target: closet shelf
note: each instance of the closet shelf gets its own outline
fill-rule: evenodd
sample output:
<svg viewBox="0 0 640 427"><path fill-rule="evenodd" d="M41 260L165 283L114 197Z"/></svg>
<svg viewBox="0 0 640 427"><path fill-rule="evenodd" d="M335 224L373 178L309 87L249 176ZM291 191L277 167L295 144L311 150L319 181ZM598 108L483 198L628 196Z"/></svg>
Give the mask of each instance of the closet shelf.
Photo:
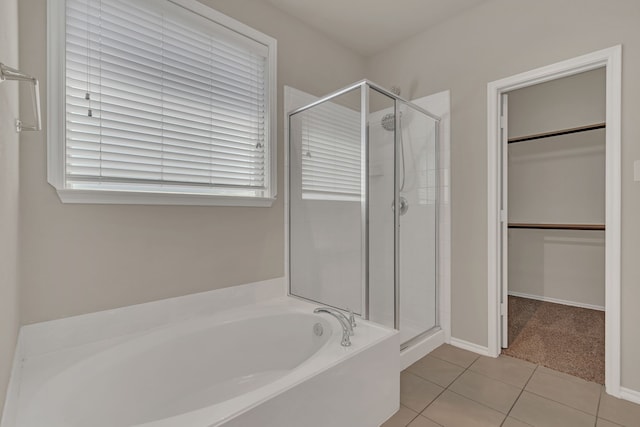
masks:
<svg viewBox="0 0 640 427"><path fill-rule="evenodd" d="M513 229L543 229L566 230L587 230L600 231L605 230L605 224L559 224L537 223L508 223L508 228Z"/></svg>
<svg viewBox="0 0 640 427"><path fill-rule="evenodd" d="M606 123L599 123L590 125L567 129L538 134L530 135L508 139L508 143L515 143L546 138L589 131L598 129L602 129L606 128Z"/></svg>

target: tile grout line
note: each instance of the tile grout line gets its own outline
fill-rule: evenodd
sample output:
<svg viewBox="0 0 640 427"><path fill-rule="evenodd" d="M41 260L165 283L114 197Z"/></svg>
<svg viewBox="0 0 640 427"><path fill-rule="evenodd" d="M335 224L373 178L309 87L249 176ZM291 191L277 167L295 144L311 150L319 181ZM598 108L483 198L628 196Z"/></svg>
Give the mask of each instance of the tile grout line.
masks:
<svg viewBox="0 0 640 427"><path fill-rule="evenodd" d="M401 407L404 406L413 412L417 412L417 415L410 420L405 426L406 427L414 421L417 417L421 415L424 410L443 393L445 389L443 389L430 403L421 410L419 411L413 410L413 409L406 406L401 403L400 404ZM406 370L400 371L414 376L424 381L426 381L439 387L441 387L441 386L418 375Z"/></svg>
<svg viewBox="0 0 640 427"><path fill-rule="evenodd" d="M473 370L472 367L482 356L478 356L465 367L436 356L426 355L431 357L458 367L463 369L445 388L431 380L413 372L408 372L415 376L436 386L442 387L442 391L435 396L407 425L407 427L420 416L439 425L437 422L423 414L427 409L447 391L464 398L481 406L497 412L502 412L474 399L463 395L452 390L451 388L454 383L468 371L481 376L512 387L518 387L511 384ZM533 377L542 365L540 364L528 362L535 366L524 385L520 388L520 392L507 412L500 425L502 427L509 417L514 407L522 396ZM528 391L532 394L541 398L565 407L585 414L593 417L594 415L569 405L531 391ZM597 426L602 398L602 389L601 387L595 413L595 427ZM516 360L522 360L517 358L512 358ZM553 376L553 373L548 374Z"/></svg>
<svg viewBox="0 0 640 427"><path fill-rule="evenodd" d="M509 383L486 374L481 372L476 371L469 369L469 371L473 373L488 379L501 383L501 384L517 388L523 388L512 383ZM534 372L536 369L538 368L534 368ZM530 363L532 362L527 362Z"/></svg>
<svg viewBox="0 0 640 427"><path fill-rule="evenodd" d="M600 389L599 397L597 406L596 411L596 415L594 427L597 427L599 415L600 406L601 404L603 391L604 389L604 385L602 385Z"/></svg>
<svg viewBox="0 0 640 427"><path fill-rule="evenodd" d="M428 419L437 424L439 424L422 413L429 407L446 391L448 391L486 408L500 413L506 416L501 423L501 427L505 423L517 401L518 401L536 372L541 365L530 362L526 362L535 366L525 384L521 387L508 383L471 369L475 362L482 358L482 356L477 356L465 369L465 367L434 356L430 356L464 369L460 374L459 374L445 387L415 373L409 372L413 375L423 380L435 385L444 388L425 408L420 411L418 415ZM451 390L451 386L463 375L468 371L494 381L513 387L520 388L520 392L509 410L506 414L481 402ZM572 407L532 392L530 393L560 405L582 412L588 415L592 415ZM409 424L414 421L418 417L414 417ZM516 361L521 359L514 358Z"/></svg>
<svg viewBox="0 0 640 427"><path fill-rule="evenodd" d="M530 380L537 369L539 365L536 364L530 376L527 381L521 389L518 396L507 413L505 414L500 411L474 399L463 395L452 390L450 388L461 376L468 371L494 381L496 381L506 385L516 387L512 384L507 383L489 376L482 373L471 370L471 366L483 356L478 356L439 394L423 411L427 409L441 395L446 391L450 391L450 392L486 408L504 415L506 416L500 424L501 427L506 421L509 416L509 414ZM426 419L432 420L425 416ZM440 359L445 361L444 359ZM460 365L456 365L461 367Z"/></svg>
<svg viewBox="0 0 640 427"><path fill-rule="evenodd" d="M501 424L502 426L509 417L513 408L525 391L544 399L557 404L573 410L578 411L589 416L595 416L596 427L599 413L600 404L602 397L602 393L599 394L597 407L595 415L564 403L552 399L547 396L536 393L532 391L526 390L526 388L539 368L545 366L535 363L527 362L535 365L534 369L524 385L522 386L518 396L507 413L505 418ZM471 370L471 364L468 370L474 373L509 386L514 386L514 385L497 379L479 372ZM471 398L461 395L472 401L491 409L496 410L488 406ZM522 359L513 358L520 361ZM588 382L587 380L583 380Z"/></svg>
<svg viewBox="0 0 640 427"><path fill-rule="evenodd" d="M405 426L406 427L408 427L416 418L420 416L420 413L417 413L416 416L411 419ZM412 411L412 412L416 412L412 410L411 410L412 409L405 406L406 408ZM404 406L404 405L401 404L400 407Z"/></svg>
<svg viewBox="0 0 640 427"><path fill-rule="evenodd" d="M531 374L526 383L522 387L518 396L512 405L507 413L505 414L500 411L474 399L463 395L452 390L450 390L451 392L487 408L505 415L504 419L500 425L502 426L508 417L513 407L519 398L523 391L537 369L539 365L535 365L534 369ZM463 373L467 371L481 376L490 380L498 382L505 385L518 388L518 387L514 385L500 380L492 377L483 373L474 371L470 369L475 362L483 356L478 356L469 366ZM452 382L450 385L454 384Z"/></svg>
<svg viewBox="0 0 640 427"><path fill-rule="evenodd" d="M531 394L541 398L557 404L563 406L590 416L596 416L597 419L597 417L599 405L599 401L597 407L596 414L592 414L583 410L574 407L562 402L560 402L549 397L535 392L533 391L527 390L527 392ZM600 401L601 397L599 397Z"/></svg>
<svg viewBox="0 0 640 427"><path fill-rule="evenodd" d="M475 400L469 397L463 395L452 390L448 390L452 393L479 405L490 410L498 413L505 416L504 420L502 421L500 425L502 426L508 416L508 414L506 414L481 402Z"/></svg>
<svg viewBox="0 0 640 427"><path fill-rule="evenodd" d="M475 358L470 362L468 366L460 365L449 360L439 357L435 355L428 354L424 357L428 356L452 364L461 368L467 369L481 357L482 356L475 353ZM468 350L463 350L466 351Z"/></svg>
<svg viewBox="0 0 640 427"><path fill-rule="evenodd" d="M419 411L417 411L418 415L422 415L422 411L423 412L436 400L448 389L448 387L444 387L428 379L424 378L421 376L409 371L406 372L422 380L432 384L443 389L431 401L424 408ZM408 408L414 412L416 412L416 411L410 408ZM416 418L418 417L416 417L411 420L411 423ZM402 403L401 406L403 406Z"/></svg>
<svg viewBox="0 0 640 427"><path fill-rule="evenodd" d="M536 365L536 368L527 382L524 386L520 394L510 409L509 414L524 391L548 401L567 408L580 412L589 416L595 416L595 421L597 425L600 402L602 395L600 392L597 408L595 415L569 405L550 398L550 397L536 393L535 391L525 390L526 387L539 367L543 365Z"/></svg>
<svg viewBox="0 0 640 427"><path fill-rule="evenodd" d="M502 426L508 417L513 407L523 392L525 387L529 382L540 365L529 362L535 366L526 383L522 386L519 394L509 410L506 414L500 411L474 399L463 395L452 390L450 388L453 383L468 371L473 373L509 386L518 387L513 385L476 371L470 369L475 362L483 356L478 356L460 374L420 412L421 415L431 421L436 422L421 414L430 406L446 391L450 391L450 392L493 411L503 414L505 417L500 425ZM424 380L441 387L440 385L428 379L421 377L420 375L414 374L416 376ZM449 363L454 364L443 359L439 359ZM462 367L459 364L455 366ZM567 405L563 405L568 407Z"/></svg>
<svg viewBox="0 0 640 427"><path fill-rule="evenodd" d="M446 386L444 386L433 381L420 375L420 374L409 371L406 369L404 370L419 378L429 382L439 387L443 388L443 392L448 389L453 382L454 382L462 375L468 370L468 368L448 362L442 359L438 359L440 360L455 366L459 368L463 368L463 371L459 374ZM437 396L439 397L442 392ZM430 355L425 356L426 357Z"/></svg>
<svg viewBox="0 0 640 427"><path fill-rule="evenodd" d="M501 427L510 415L513 409L521 397L524 392L526 387L534 375L537 370L539 366L537 363L534 369L524 385L523 386L518 396L514 401L514 402L507 413L505 419L501 425Z"/></svg>
<svg viewBox="0 0 640 427"><path fill-rule="evenodd" d="M478 356L458 375L445 387L443 389L428 405L419 412L419 416L422 416L439 425L437 422L423 415L422 415L424 411L432 405L445 391L449 390L449 387L461 376L467 371L472 364L480 358L480 356ZM440 387L442 386L434 382L420 376L421 375L413 374L427 381ZM463 368L463 366L458 365L436 357L437 359L451 364L458 367ZM424 357L429 356L428 354Z"/></svg>

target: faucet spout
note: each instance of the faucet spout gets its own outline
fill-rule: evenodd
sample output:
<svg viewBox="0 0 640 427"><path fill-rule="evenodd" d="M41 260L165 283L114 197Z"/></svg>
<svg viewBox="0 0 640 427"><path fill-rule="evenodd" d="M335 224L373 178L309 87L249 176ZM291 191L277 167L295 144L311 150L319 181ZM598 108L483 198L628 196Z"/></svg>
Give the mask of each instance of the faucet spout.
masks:
<svg viewBox="0 0 640 427"><path fill-rule="evenodd" d="M325 313L329 314L337 319L341 325L343 332L342 338L341 345L347 347L351 345L350 336L354 335L350 320L344 314L337 310L330 307L319 307L314 310L314 313Z"/></svg>

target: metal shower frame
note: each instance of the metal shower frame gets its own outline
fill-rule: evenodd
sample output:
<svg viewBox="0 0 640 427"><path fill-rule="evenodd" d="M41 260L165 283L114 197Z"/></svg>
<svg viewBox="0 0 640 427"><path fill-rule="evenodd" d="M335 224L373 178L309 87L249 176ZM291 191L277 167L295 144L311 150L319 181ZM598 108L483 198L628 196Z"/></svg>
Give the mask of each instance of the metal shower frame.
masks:
<svg viewBox="0 0 640 427"><path fill-rule="evenodd" d="M394 206L400 206L400 194L399 190L400 174L400 162L401 126L399 110L401 105L406 105L430 118L435 121L435 168L437 173L439 165L439 138L441 118L438 116L367 79L364 79L338 90L302 107L293 110L287 113L287 125L289 129L289 139L291 134L291 117L295 115L355 90L360 89L361 97L361 194L368 198L369 191L368 187L369 153L368 140L369 92L365 89L370 88L393 99L395 120L394 139ZM361 266L362 287L363 293L361 318L369 320L369 212L368 203L361 203L361 218L362 234L361 249L364 259ZM400 326L400 229L400 209L394 209L394 328L399 330ZM439 233L439 178L436 172L435 177L435 199L436 247L438 247ZM436 326L440 325L438 304L439 292L438 251L436 250L435 270L436 284L436 314ZM289 276L288 295L304 299L309 299L291 293L291 263L289 263ZM291 259L291 235L289 231L288 258ZM291 223L291 193L289 193L289 223ZM291 166L288 173L291 180ZM318 303L327 304L323 302L313 301Z"/></svg>

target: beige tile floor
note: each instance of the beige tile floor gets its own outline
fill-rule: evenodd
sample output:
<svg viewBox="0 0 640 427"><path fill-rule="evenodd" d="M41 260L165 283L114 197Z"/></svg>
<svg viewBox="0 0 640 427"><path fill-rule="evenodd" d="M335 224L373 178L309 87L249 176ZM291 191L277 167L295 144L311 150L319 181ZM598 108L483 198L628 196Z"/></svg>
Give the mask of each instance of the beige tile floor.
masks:
<svg viewBox="0 0 640 427"><path fill-rule="evenodd" d="M601 385L590 382L531 363L506 356L495 358L484 357L449 345L443 345L409 367L401 373L401 409L381 427L488 427L492 426L515 427L614 427L619 426L640 427L640 406L608 396Z"/></svg>

